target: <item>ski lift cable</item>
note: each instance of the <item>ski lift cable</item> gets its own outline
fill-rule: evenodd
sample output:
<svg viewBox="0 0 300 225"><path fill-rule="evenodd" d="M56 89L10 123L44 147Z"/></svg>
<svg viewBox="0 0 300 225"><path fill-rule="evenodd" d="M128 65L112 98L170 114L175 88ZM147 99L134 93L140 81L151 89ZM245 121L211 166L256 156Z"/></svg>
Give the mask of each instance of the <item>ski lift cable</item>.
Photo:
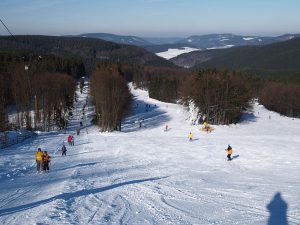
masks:
<svg viewBox="0 0 300 225"><path fill-rule="evenodd" d="M9 29L2 20L0 17L0 21L9 33L14 39L16 41L17 41L15 37Z"/></svg>

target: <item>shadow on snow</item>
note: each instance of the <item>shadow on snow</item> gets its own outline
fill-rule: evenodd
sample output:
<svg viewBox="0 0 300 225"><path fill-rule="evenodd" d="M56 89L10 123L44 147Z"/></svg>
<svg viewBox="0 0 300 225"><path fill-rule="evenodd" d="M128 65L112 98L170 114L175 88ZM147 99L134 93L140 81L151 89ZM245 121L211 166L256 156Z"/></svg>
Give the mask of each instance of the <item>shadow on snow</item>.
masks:
<svg viewBox="0 0 300 225"><path fill-rule="evenodd" d="M288 225L287 216L287 212L288 204L282 199L281 194L280 192L277 192L274 196L270 203L266 206L270 214L269 220L268 221L268 225Z"/></svg>
<svg viewBox="0 0 300 225"><path fill-rule="evenodd" d="M136 184L145 182L158 180L166 178L167 177L152 177L154 178L141 179L137 180L133 180L107 186L88 190L82 190L74 192L60 194L53 197L35 202L30 203L23 205L10 208L2 209L0 211L0 216L2 216L9 215L14 213L23 211L37 207L41 205L49 203L59 199L67 201L73 198L75 198L89 195L90 194L95 194L103 192L120 187L132 184Z"/></svg>
<svg viewBox="0 0 300 225"><path fill-rule="evenodd" d="M257 117L255 116L253 112L247 112L243 113L243 114L239 122L242 123L256 122L257 121Z"/></svg>
<svg viewBox="0 0 300 225"><path fill-rule="evenodd" d="M159 108L162 108L153 104L149 104L144 101L134 98L133 107L131 114L125 119L122 125L122 131L126 133L129 132L134 132L143 129L148 128L152 128L161 126L166 123L170 120L170 118L167 114L167 112ZM141 126L140 128L140 124L141 122Z"/></svg>

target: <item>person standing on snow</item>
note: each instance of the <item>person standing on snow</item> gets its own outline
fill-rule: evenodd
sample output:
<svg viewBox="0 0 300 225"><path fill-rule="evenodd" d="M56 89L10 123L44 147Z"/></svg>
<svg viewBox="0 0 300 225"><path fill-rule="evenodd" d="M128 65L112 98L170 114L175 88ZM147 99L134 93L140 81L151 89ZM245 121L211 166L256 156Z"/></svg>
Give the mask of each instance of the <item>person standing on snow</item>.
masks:
<svg viewBox="0 0 300 225"><path fill-rule="evenodd" d="M227 151L227 157L228 161L232 160L231 156L233 152L233 150L231 146L229 144L227 149L224 150Z"/></svg>
<svg viewBox="0 0 300 225"><path fill-rule="evenodd" d="M43 166L43 151L42 153L41 148L38 148L38 150L35 155L36 162L37 166L37 172L42 172Z"/></svg>
<svg viewBox="0 0 300 225"><path fill-rule="evenodd" d="M71 145L74 146L74 137L75 136L71 135Z"/></svg>
<svg viewBox="0 0 300 225"><path fill-rule="evenodd" d="M191 140L192 142L193 136L193 134L190 132L188 136L190 142Z"/></svg>
<svg viewBox="0 0 300 225"><path fill-rule="evenodd" d="M49 167L50 159L51 159L50 155L48 155L47 151L44 151L43 156L43 171L45 172L49 172Z"/></svg>
<svg viewBox="0 0 300 225"><path fill-rule="evenodd" d="M205 121L203 124L204 128L208 133L209 130L209 124Z"/></svg>
<svg viewBox="0 0 300 225"><path fill-rule="evenodd" d="M165 130L166 131L168 131L168 125L166 123Z"/></svg>
<svg viewBox="0 0 300 225"><path fill-rule="evenodd" d="M71 147L72 143L72 136L70 134L68 137L68 143Z"/></svg>
<svg viewBox="0 0 300 225"><path fill-rule="evenodd" d="M64 144L63 145L61 150L62 152L62 156L66 156L67 149L66 148Z"/></svg>

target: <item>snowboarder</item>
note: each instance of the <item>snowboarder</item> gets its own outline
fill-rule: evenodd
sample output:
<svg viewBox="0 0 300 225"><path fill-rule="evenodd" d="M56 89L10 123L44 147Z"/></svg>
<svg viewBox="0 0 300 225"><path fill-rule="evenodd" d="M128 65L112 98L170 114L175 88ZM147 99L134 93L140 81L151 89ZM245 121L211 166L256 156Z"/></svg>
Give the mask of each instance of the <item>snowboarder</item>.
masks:
<svg viewBox="0 0 300 225"><path fill-rule="evenodd" d="M190 132L188 136L190 142L191 140L192 142L193 136L193 134Z"/></svg>
<svg viewBox="0 0 300 225"><path fill-rule="evenodd" d="M50 159L51 159L50 155L48 155L47 151L44 151L43 156L43 171L46 172L44 173L49 172L49 167Z"/></svg>
<svg viewBox="0 0 300 225"><path fill-rule="evenodd" d="M227 157L228 161L232 160L231 156L233 152L232 148L229 144L226 150L225 148L225 151L227 151Z"/></svg>
<svg viewBox="0 0 300 225"><path fill-rule="evenodd" d="M64 144L63 145L61 150L62 152L62 156L66 156L67 149L66 148Z"/></svg>
<svg viewBox="0 0 300 225"><path fill-rule="evenodd" d="M42 172L43 166L43 151L42 153L41 148L38 148L38 150L35 155L36 162L37 166L37 171L38 173Z"/></svg>

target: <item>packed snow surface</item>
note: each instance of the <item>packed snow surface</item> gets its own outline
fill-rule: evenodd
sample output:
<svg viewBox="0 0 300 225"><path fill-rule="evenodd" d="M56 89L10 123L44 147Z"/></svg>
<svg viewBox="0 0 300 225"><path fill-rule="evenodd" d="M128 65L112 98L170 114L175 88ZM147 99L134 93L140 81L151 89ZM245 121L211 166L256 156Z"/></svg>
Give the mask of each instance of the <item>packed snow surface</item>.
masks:
<svg viewBox="0 0 300 225"><path fill-rule="evenodd" d="M132 112L123 121L122 132L100 133L98 128L87 123L93 111L92 107L88 108L80 135L76 136L74 131L82 117L81 108L86 102L86 92L80 95L67 133L52 132L48 133L39 133L37 137L20 144L0 151L0 224L40 224L127 224L134 225L155 224L159 225L172 224L200 224L209 225L214 224L231 225L235 224L248 225L285 224L287 220L290 225L300 223L300 184L299 173L300 120L284 117L267 110L261 105L255 104L253 112L247 113L240 124L227 126L214 126L215 130L211 133L199 132L200 126L191 126L188 122L189 114L179 105L160 102L149 98L146 91L131 90L135 97ZM52 157L49 174L36 174L34 155L38 147L48 151ZM67 157L62 157L59 149L70 133L75 136L75 146L67 146ZM233 147L234 160L227 162L225 149L229 143ZM193 141L188 141L187 134L193 132ZM163 130L168 123L168 131Z"/></svg>
<svg viewBox="0 0 300 225"><path fill-rule="evenodd" d="M186 47L182 47L184 48L172 49L173 48L168 49L168 51L157 53L155 54L161 57L166 59L170 59L182 54L191 52L195 51L199 51L201 49Z"/></svg>

